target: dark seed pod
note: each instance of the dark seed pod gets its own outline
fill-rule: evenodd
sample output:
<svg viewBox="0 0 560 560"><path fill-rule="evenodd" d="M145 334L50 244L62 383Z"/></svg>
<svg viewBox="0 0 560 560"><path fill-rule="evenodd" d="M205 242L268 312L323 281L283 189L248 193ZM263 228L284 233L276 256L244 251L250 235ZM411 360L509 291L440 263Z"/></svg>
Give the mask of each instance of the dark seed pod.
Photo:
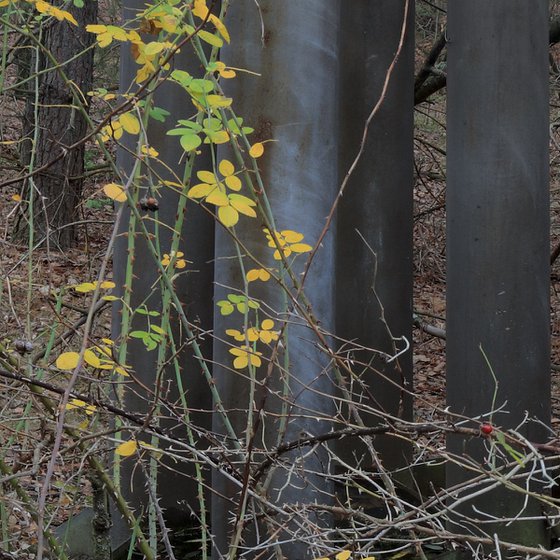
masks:
<svg viewBox="0 0 560 560"><path fill-rule="evenodd" d="M14 347L17 352L21 355L23 356L24 354L32 352L34 348L34 346L30 341L18 339L13 342Z"/></svg>
<svg viewBox="0 0 560 560"><path fill-rule="evenodd" d="M146 211L156 212L159 208L159 204L156 198L149 196L151 197L144 197L140 199L139 204L141 210Z"/></svg>

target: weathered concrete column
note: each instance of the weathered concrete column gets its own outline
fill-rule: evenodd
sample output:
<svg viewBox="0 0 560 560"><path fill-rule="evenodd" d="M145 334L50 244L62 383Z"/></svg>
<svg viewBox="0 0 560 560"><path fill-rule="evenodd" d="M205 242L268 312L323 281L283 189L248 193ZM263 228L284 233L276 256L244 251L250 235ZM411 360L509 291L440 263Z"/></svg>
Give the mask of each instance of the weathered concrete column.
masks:
<svg viewBox="0 0 560 560"><path fill-rule="evenodd" d="M306 243L313 244L318 238L334 198L338 177L337 58L339 1L261 0L258 7L254 2L233 1L225 21L231 34L231 46L224 48L222 59L229 65L258 72L260 76L241 73L225 85L237 113L245 119L244 123L255 128L250 142L273 139L258 164L274 216L276 231L293 230L304 234ZM265 386L255 385L255 396L251 396L251 375L246 371L235 371L232 367L231 343L226 343L225 329L242 329L243 317L236 312L226 318L216 313L214 353L216 384L243 450L254 444L252 460L263 458L263 451L306 434L328 433L334 408L330 395L334 393L327 360L316 347L317 338L299 313L288 312L281 288L274 281L250 283L249 296L264 302L259 316L261 320L271 313L278 328L284 318L289 321L287 345L280 352L282 368L275 367ZM258 502L254 511L250 503L246 514L261 512L259 537L252 519L245 524L244 546L267 543L272 548L277 542L286 558L312 559L315 538L311 524L298 524L303 505L329 503L332 491L330 482L322 476L328 469L325 453L319 448L309 455L299 450L281 459L262 480L269 500L285 510L285 514L271 513ZM333 332L334 324L334 242L331 234L324 241L305 284L305 291L324 330ZM241 489L216 472L213 480L212 527L216 544L215 557L228 552L236 526L234 522L240 511ZM230 234L218 225L216 237L215 302L244 288L243 277ZM249 252L267 266L280 270L262 230L263 222L242 216L234 230ZM318 508L305 514L319 526L329 522ZM256 370L256 381L261 382L266 378L268 361ZM216 412L213 430L225 433L223 418ZM307 256L301 255L293 267L299 279ZM251 422L260 421L260 427L251 439ZM250 259L244 256L245 271L256 266ZM232 156L227 148L219 152L219 159ZM249 326L255 326L256 315L251 313ZM220 498L220 494L234 500L229 503ZM270 357L270 351L263 347L264 357ZM242 462L236 466L242 473L245 466Z"/></svg>
<svg viewBox="0 0 560 560"><path fill-rule="evenodd" d="M548 119L548 3L543 0L528 2L521 0L474 0L449 2L448 8L448 179L447 206L447 384L449 411L471 417L490 413L494 402L493 424L506 428L517 427L529 440L542 440L546 431L531 418L550 424ZM546 541L542 522L488 523L489 515L500 519L541 514L540 506L530 501L523 511L524 495L497 489L463 505L460 512L487 522L479 528L506 540L534 544ZM489 456L489 446L479 439L448 438L449 452L471 456L480 466ZM454 465L447 468L448 487L474 475ZM451 529L460 531L462 521L457 518Z"/></svg>
<svg viewBox="0 0 560 560"><path fill-rule="evenodd" d="M343 6L340 51L340 183L359 152L366 120L383 94L383 99L378 111L371 121L361 158L348 183L339 207L337 230L336 290L336 335L353 342L343 345L341 351L352 349L348 358L370 366L355 365L355 372L365 387L355 383L351 390L361 396L356 398L365 425L383 424L383 417L372 412L374 410L410 420L412 416L412 397L401 389L412 391L412 348L388 363L386 358L394 355L411 343L412 329L412 225L414 33L414 2L387 0L353 0ZM379 436L374 444L385 467L392 468L405 465L411 448L398 439ZM355 452L354 442L344 441L341 451ZM404 41L394 68L390 69L404 33ZM349 414L347 422L355 425L356 419ZM390 71L387 91L382 93ZM373 350L355 350L356 345ZM370 461L369 468L377 469Z"/></svg>
<svg viewBox="0 0 560 560"><path fill-rule="evenodd" d="M179 196L176 191L162 185L162 181L175 181L183 176L185 154L177 138L165 134L175 126L177 119L189 119L195 111L187 93L175 83L167 82L159 86L153 98L154 105L170 112L165 124L150 118L147 130L150 146L156 149L163 164L150 160L152 180L157 188L158 212L140 211L147 228L152 234L158 226L161 256L170 251L173 227L178 218ZM213 307L212 302L214 221L194 201L187 201L179 247L188 263L188 270L174 280L175 291L189 320L202 330L211 330ZM174 311L171 320L173 325L175 346L178 350L185 401L189 410L183 410L176 373L171 358L174 354L170 341L166 339L168 364L159 380L162 390L160 394L173 403L182 414L189 413L192 424L210 429L212 402L208 385L190 345L184 346L187 336ZM129 238L123 235L118 238L114 253L114 278L118 289L131 289L131 307L134 311L141 305L152 311L162 312L162 293L159 287L159 272L142 236L140 232L135 237L133 281L125 287ZM161 506L171 522L183 522L190 514L190 508L197 510L199 489L194 479L194 467L171 462L171 469L159 468L157 490ZM149 389L154 390L158 378L157 349L148 352L141 340L130 338L127 342L126 363L132 367L135 377ZM139 508L146 508L148 495L141 469L136 468L133 458L122 461L122 488L130 502ZM148 412L154 403L154 396L131 381L125 393L125 409L139 414ZM126 91L134 80L138 67L130 54L130 47L128 43L122 50L120 82L122 91ZM174 59L175 68L186 70L197 76L201 73L200 63L191 47L187 45ZM163 407L162 414L168 418L160 424L174 437L187 438L183 420L172 419L172 414ZM140 0L125 0L124 5L124 19L134 18L145 6ZM134 161L129 152L121 149L118 160L119 166L128 177ZM115 338L121 335L122 308L117 302L113 316ZM148 319L145 314L135 314L131 330L147 330ZM196 169L211 167L210 153L207 148L195 161ZM206 357L211 358L211 337L199 339ZM141 184L143 196L148 196L148 171L143 167ZM121 140L134 152L138 137L125 135ZM129 223L125 217L121 225L123 233L128 231ZM151 324L160 325L161 317L150 317ZM138 224L135 231L141 232Z"/></svg>

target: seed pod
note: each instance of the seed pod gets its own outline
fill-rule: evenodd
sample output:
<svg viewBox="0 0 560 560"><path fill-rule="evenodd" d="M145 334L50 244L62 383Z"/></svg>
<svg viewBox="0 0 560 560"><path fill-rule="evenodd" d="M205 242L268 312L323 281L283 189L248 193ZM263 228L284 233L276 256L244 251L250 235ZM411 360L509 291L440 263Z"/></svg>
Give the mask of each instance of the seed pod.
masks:
<svg viewBox="0 0 560 560"><path fill-rule="evenodd" d="M32 352L34 348L34 345L30 341L18 339L13 342L14 347L17 352L21 355L23 356L24 354Z"/></svg>
<svg viewBox="0 0 560 560"><path fill-rule="evenodd" d="M149 196L151 197L144 197L140 199L139 204L141 210L146 211L156 212L159 208L159 204L156 198Z"/></svg>

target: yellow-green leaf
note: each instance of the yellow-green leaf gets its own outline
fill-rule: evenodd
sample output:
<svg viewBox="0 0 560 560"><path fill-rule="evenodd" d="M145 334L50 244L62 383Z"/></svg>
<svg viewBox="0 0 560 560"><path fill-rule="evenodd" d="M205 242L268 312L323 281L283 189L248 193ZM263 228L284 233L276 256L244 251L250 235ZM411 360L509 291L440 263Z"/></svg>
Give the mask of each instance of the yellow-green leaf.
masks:
<svg viewBox="0 0 560 560"><path fill-rule="evenodd" d="M201 30L198 32L198 36L204 41L211 45L219 48L223 46L223 41L220 37L207 31Z"/></svg>
<svg viewBox="0 0 560 560"><path fill-rule="evenodd" d="M160 52L166 48L166 44L155 41L147 44L144 50L144 54L148 56L152 56L159 53Z"/></svg>
<svg viewBox="0 0 560 560"><path fill-rule="evenodd" d="M202 143L201 139L197 134L193 133L194 134L185 134L180 137L180 143L184 150L187 152L194 150Z"/></svg>
<svg viewBox="0 0 560 560"><path fill-rule="evenodd" d="M225 97L220 95L213 94L207 96L206 99L209 105L216 108L221 107L227 107L231 106L233 99Z"/></svg>
<svg viewBox="0 0 560 560"><path fill-rule="evenodd" d="M77 367L79 360L79 354L76 352L66 352L58 356L56 363L56 367L59 369L68 371L73 370Z"/></svg>
<svg viewBox="0 0 560 560"><path fill-rule="evenodd" d="M127 457L132 455L137 451L138 445L135 440L130 440L121 444L116 448L115 453L121 456Z"/></svg>
<svg viewBox="0 0 560 560"><path fill-rule="evenodd" d="M122 202L126 201L126 194L123 188L115 183L109 183L103 187L103 190L106 195L117 202Z"/></svg>
<svg viewBox="0 0 560 560"><path fill-rule="evenodd" d="M224 130L218 131L208 131L207 134L208 140L212 143L219 145L219 144L223 144L229 141L229 136L228 132Z"/></svg>
<svg viewBox="0 0 560 560"><path fill-rule="evenodd" d="M100 288L105 289L111 289L115 288L116 284L112 281L106 281L108 280L104 281L100 284Z"/></svg>

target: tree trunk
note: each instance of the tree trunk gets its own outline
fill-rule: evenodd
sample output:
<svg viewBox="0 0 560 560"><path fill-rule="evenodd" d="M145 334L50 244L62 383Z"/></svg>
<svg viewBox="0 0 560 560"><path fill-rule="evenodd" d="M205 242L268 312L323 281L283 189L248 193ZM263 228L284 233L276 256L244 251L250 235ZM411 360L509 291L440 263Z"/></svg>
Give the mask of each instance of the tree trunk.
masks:
<svg viewBox="0 0 560 560"><path fill-rule="evenodd" d="M93 64L93 49L86 50L93 43L94 35L85 31L85 26L97 20L97 1L86 1L83 8L67 7L78 21L78 26L49 19L43 28L42 43L59 65L81 52L83 54L57 70L55 63L41 51L37 56L30 57L29 76L33 76L39 71L47 71L27 83L27 99L23 121L24 139L21 152L23 164L33 171L45 167L24 184L24 199L29 200L32 192L33 198L29 213L20 217L15 229L15 239L28 239L32 228L34 241L43 240L48 234L50 242L61 248L69 247L76 242L77 229L74 223L78 218L83 186L84 159L85 147L83 143L69 151L67 147L79 142L87 133L87 122L79 108L92 86Z"/></svg>

